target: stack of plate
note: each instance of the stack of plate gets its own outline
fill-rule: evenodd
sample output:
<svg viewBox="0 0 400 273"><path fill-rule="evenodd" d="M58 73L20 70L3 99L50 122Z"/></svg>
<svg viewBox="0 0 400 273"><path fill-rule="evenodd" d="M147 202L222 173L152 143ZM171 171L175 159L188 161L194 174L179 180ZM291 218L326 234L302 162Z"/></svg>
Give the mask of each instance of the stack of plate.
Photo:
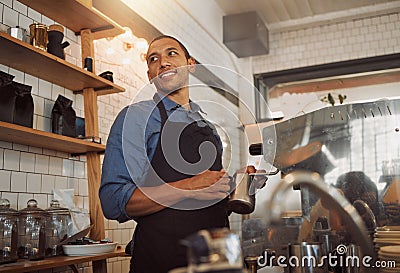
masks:
<svg viewBox="0 0 400 273"><path fill-rule="evenodd" d="M400 245L395 245L391 246L382 246L378 252L378 254L380 262L380 273L389 273L400 272Z"/></svg>
<svg viewBox="0 0 400 273"><path fill-rule="evenodd" d="M384 226L382 227L377 227L376 230L374 237L374 242L377 249L378 249L384 246L396 245L400 245L400 226Z"/></svg>

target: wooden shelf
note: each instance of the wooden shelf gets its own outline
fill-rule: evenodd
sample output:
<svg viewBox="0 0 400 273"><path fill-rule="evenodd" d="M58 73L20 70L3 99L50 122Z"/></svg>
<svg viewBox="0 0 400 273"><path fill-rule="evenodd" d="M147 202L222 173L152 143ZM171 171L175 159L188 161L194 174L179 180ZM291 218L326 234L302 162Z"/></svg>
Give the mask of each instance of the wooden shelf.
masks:
<svg viewBox="0 0 400 273"><path fill-rule="evenodd" d="M162 35L163 33L145 20L145 19L129 7L127 4L120 0L115 1L105 0L92 0L93 6L101 12L106 16L114 20L119 24L130 28L135 36L146 39L149 42L156 37Z"/></svg>
<svg viewBox="0 0 400 273"><path fill-rule="evenodd" d="M76 92L83 92L86 129L87 134L98 136L98 115L97 96L121 92L125 92L125 89L107 80L55 56L32 46L8 35L0 32L0 64L5 65ZM104 216L102 212L100 202L97 194L100 186L101 169L99 152L105 152L105 145L98 144L8 123L0 122L0 141L4 141L54 150L74 154L82 154L87 153L87 170L90 220L94 227L91 233L92 239L99 240L104 237ZM117 23L92 6L92 0L17 0L20 2L74 31L76 35L81 35L81 41L82 57L90 56L94 57L94 46L93 39L112 37L124 33L124 29ZM100 273L107 273L107 258L126 256L122 249L112 253L93 256L69 257L64 256L51 258L40 261L19 261L15 263L0 266L0 272L28 272L64 266L71 266L74 272L76 272L75 264L93 261L93 272Z"/></svg>
<svg viewBox="0 0 400 273"><path fill-rule="evenodd" d="M43 260L35 261L19 260L19 262L2 265L0 267L0 272L7 272L18 273L35 271L52 268L79 264L87 262L94 261L102 260L115 257L127 257L123 249L119 249L114 252L92 256L59 256L55 257L47 258Z"/></svg>
<svg viewBox="0 0 400 273"><path fill-rule="evenodd" d="M79 35L81 30L85 29L89 29L93 32L95 40L96 39L111 37L124 33L124 29L118 23L107 17L97 9L93 7L88 3L92 1L76 0L51 0L51 5L48 0L17 0L20 2L63 25L75 32L75 34Z"/></svg>
<svg viewBox="0 0 400 273"><path fill-rule="evenodd" d="M30 128L5 122L0 122L0 140L3 141L16 143L31 146L44 148L54 150L60 151L73 154L82 154L88 152L105 152L105 145L86 141L74 138L51 133Z"/></svg>
<svg viewBox="0 0 400 273"><path fill-rule="evenodd" d="M103 95L121 92L125 92L125 89L91 72L85 70L42 50L38 49L7 34L0 32L0 63L32 75L48 81L71 90L75 92L79 92L86 88L94 88L98 95Z"/></svg>

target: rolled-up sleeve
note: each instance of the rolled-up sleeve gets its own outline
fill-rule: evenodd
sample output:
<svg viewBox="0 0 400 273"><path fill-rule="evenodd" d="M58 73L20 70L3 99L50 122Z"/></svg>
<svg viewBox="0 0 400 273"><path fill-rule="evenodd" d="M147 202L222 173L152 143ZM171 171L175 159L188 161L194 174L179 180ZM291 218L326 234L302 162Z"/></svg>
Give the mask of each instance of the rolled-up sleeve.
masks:
<svg viewBox="0 0 400 273"><path fill-rule="evenodd" d="M101 181L101 185L99 191L99 195L103 212L106 218L116 220L120 222L124 222L131 219L127 214L125 210L125 207L136 187L127 169L123 155L122 144L123 125L127 109L126 107L118 115L111 129L106 148L103 164Z"/></svg>
<svg viewBox="0 0 400 273"><path fill-rule="evenodd" d="M147 150L149 144L152 147L156 145L157 141L148 138L153 135L155 130L159 130L160 122L158 117L154 117L153 112L155 105L154 101L144 101L142 102L133 104L123 109L117 117L111 129L107 143L102 169L101 185L99 191L99 195L103 212L106 218L123 222L133 219L126 213L126 207L135 189L143 185L146 175L148 171L152 155L148 155ZM158 123L158 127L154 125Z"/></svg>

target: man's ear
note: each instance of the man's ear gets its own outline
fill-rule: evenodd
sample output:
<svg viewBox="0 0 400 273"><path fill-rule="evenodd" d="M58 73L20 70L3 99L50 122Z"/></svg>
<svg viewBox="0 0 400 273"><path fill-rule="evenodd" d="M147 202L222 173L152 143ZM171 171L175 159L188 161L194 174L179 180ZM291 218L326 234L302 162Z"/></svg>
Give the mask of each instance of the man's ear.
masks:
<svg viewBox="0 0 400 273"><path fill-rule="evenodd" d="M195 59L191 57L188 60L188 66L189 66L188 68L189 72L194 73L196 69L195 70L196 63Z"/></svg>
<svg viewBox="0 0 400 273"><path fill-rule="evenodd" d="M148 69L147 74L150 84L152 84L154 80L152 79L151 78L149 74L149 70Z"/></svg>

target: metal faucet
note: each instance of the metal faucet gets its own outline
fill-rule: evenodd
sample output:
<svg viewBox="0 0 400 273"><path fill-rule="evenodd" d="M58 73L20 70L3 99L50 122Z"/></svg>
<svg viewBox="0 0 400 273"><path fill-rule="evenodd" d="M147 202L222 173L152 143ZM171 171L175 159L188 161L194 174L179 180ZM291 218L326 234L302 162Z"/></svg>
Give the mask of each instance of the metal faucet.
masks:
<svg viewBox="0 0 400 273"><path fill-rule="evenodd" d="M368 235L367 229L361 217L353 206L348 202L346 198L339 193L337 189L331 187L326 184L319 174L302 171L295 171L285 176L281 181L274 191L271 198L267 203L266 208L266 219L267 225L279 223L281 218L281 213L284 209L285 193L294 186L307 186L322 198L329 204L329 207L338 211L350 234L354 240L360 247L364 257L368 255L375 261L377 260L376 253L373 245ZM372 268L367 272L376 272L374 268Z"/></svg>

